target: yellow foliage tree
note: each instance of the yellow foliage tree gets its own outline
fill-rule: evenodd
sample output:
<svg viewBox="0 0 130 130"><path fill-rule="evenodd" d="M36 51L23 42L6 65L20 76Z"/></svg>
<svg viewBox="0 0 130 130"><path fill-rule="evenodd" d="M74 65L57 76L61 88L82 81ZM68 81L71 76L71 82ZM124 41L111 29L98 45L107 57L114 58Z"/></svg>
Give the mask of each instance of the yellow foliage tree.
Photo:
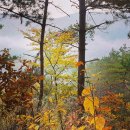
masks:
<svg viewBox="0 0 130 130"><path fill-rule="evenodd" d="M75 65L77 57L75 51L77 48L75 50L74 46L76 46L77 40L75 37L75 32L71 31L67 31L63 32L54 31L47 34L46 34L44 46L44 63L45 75L44 80L45 84L44 93L45 95L44 102L46 103L47 109L53 111L54 115L48 120L54 120L53 116L57 117L57 119L55 118L56 121L58 119L57 123L58 121L59 123L60 129L63 129L64 125L63 123L65 119L65 117L64 117L69 109L70 106L67 106L66 101L66 100L70 100L69 97L71 96L75 96L77 91L77 85L73 85L76 83L76 78L77 76L76 71L77 69ZM24 36L32 41L31 46L33 46L33 50L35 51L39 51L39 38L40 34L39 29L32 28L34 29L29 30L29 32L23 32ZM38 68L39 67L39 63L33 63L33 67L34 66ZM45 125L44 126L44 128L48 128ZM42 78L44 77L39 77Z"/></svg>

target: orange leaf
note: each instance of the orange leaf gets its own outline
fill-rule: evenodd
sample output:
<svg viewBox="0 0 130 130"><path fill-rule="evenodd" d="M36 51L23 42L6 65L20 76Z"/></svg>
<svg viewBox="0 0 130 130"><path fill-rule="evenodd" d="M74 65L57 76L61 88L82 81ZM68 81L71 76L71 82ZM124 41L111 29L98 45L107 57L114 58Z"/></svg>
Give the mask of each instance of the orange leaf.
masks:
<svg viewBox="0 0 130 130"><path fill-rule="evenodd" d="M77 68L78 67L82 65L83 65L85 64L81 61L80 61L76 63Z"/></svg>
<svg viewBox="0 0 130 130"><path fill-rule="evenodd" d="M111 108L109 107L100 107L98 110L105 112L111 112Z"/></svg>
<svg viewBox="0 0 130 130"><path fill-rule="evenodd" d="M42 75L38 77L38 80L44 80L44 75L43 77Z"/></svg>

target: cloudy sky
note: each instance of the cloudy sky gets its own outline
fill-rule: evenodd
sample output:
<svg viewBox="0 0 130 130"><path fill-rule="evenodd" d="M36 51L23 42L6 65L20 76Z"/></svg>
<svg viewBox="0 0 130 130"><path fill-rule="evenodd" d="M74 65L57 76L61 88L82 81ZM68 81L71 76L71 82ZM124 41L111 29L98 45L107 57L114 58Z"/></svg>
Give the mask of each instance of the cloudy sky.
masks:
<svg viewBox="0 0 130 130"><path fill-rule="evenodd" d="M71 0L52 0L55 5L60 7L61 8L68 14L72 14L78 12L78 11L73 5L70 1ZM53 6L51 4L49 7L49 11L52 16L52 17L56 18L65 16L66 14L61 11ZM72 1L76 2L79 0L73 0Z"/></svg>
<svg viewBox="0 0 130 130"><path fill-rule="evenodd" d="M89 43L86 47L87 51L86 52L86 59L91 59L99 57L99 58L108 54L112 48L117 49L118 49L124 44L128 44L126 45L130 47L130 41L129 39L128 41L127 34L130 30L130 26L127 26L125 25L123 20L112 25L105 30L96 30L94 37L94 40L92 41L89 39L87 39L87 43ZM33 54L29 45L30 41L27 41L29 40L23 38L23 36L19 30L26 30L27 28L22 25L21 25L19 20L7 19L0 19L0 23L4 24L4 28L1 30L0 31L0 50L4 48L11 48L11 50L12 54L21 55L21 57L23 53ZM56 18L52 23L55 24L60 27L63 28L75 23L78 21L78 14L75 13L79 10L74 9L76 8L71 8L71 3L70 5L69 0L55 0L55 4L61 6L59 7L63 7L64 11L68 13L69 14L73 14L69 17L67 16L59 10L51 6L49 7L50 9L49 10L51 14L51 17ZM93 14L93 16L97 24L106 20L107 19L111 19L111 16L109 15L99 13L97 16L97 14ZM91 18L88 15L87 18L87 22L88 20L91 24L93 22Z"/></svg>

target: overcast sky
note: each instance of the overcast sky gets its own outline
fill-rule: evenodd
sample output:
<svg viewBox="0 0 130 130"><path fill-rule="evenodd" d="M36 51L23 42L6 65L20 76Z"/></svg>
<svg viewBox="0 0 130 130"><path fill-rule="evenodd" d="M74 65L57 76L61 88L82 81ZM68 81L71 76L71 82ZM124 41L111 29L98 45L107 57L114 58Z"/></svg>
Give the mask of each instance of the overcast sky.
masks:
<svg viewBox="0 0 130 130"><path fill-rule="evenodd" d="M73 5L70 1L70 0L52 0L56 6L58 6L64 10L67 14L72 14L78 12L78 8L77 10L74 6L71 5ZM49 9L50 15L54 18L56 18L65 16L67 15L60 10L51 5L50 4ZM73 1L77 2L77 0L71 0Z"/></svg>
<svg viewBox="0 0 130 130"><path fill-rule="evenodd" d="M130 26L126 26L123 20L112 25L106 30L97 30L95 33L94 37L94 41L87 40L86 42L89 43L87 47L86 55L86 59L91 59L99 57L99 58L108 54L112 48L117 49L118 49L124 44L128 44L126 45L130 47L130 40L128 40L127 35L127 34L130 30ZM21 25L19 20L7 19L0 19L0 23L4 24L4 28L1 30L0 31L0 50L4 48L11 48L12 53L17 55L21 55L24 53L33 54L33 51L32 53L31 48L29 45L30 43L31 42L26 39L23 38L23 36L19 30L26 30L27 28L22 25ZM55 4L61 7L63 7L63 10L69 14L73 14L71 17L66 16L64 13L59 10L54 8L55 7L50 6L50 12L52 17L56 18L53 23L60 27L66 27L77 22L78 20L78 14L74 14L72 13L76 13L78 10L74 8L76 7L71 8L71 5L70 0L55 0ZM97 24L106 19L110 19L110 17L109 15L101 14L95 14L94 17ZM87 18L87 22L89 20L88 16Z"/></svg>

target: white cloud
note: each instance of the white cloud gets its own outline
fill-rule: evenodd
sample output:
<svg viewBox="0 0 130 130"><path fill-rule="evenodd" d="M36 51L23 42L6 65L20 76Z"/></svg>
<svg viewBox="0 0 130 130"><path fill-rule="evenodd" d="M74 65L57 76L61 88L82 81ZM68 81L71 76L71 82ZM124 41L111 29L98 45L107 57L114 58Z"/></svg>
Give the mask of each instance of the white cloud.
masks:
<svg viewBox="0 0 130 130"><path fill-rule="evenodd" d="M57 6L61 8L63 10L68 14L76 13L78 11L75 7L71 6L73 4L68 0L53 0L53 3ZM49 9L50 15L54 18L56 18L66 16L66 14L62 12L62 11L57 8L53 7L55 6L49 5ZM72 0L74 1L76 0Z"/></svg>
<svg viewBox="0 0 130 130"><path fill-rule="evenodd" d="M87 51L86 52L86 59L89 60L87 59L101 58L103 56L107 56L112 49L112 48L116 50L118 49L125 44L129 47L130 47L130 40L126 39L122 40L117 40L111 41L107 40L102 37L98 35L99 36L95 36L95 40L91 42L86 47Z"/></svg>
<svg viewBox="0 0 130 130"><path fill-rule="evenodd" d="M0 50L5 49L3 48L7 48L11 49L12 54L22 55L20 54L25 53L29 51L30 49L31 51L31 47L29 45L30 42L26 39L24 39L21 37L11 37L3 36L1 37L0 35Z"/></svg>

